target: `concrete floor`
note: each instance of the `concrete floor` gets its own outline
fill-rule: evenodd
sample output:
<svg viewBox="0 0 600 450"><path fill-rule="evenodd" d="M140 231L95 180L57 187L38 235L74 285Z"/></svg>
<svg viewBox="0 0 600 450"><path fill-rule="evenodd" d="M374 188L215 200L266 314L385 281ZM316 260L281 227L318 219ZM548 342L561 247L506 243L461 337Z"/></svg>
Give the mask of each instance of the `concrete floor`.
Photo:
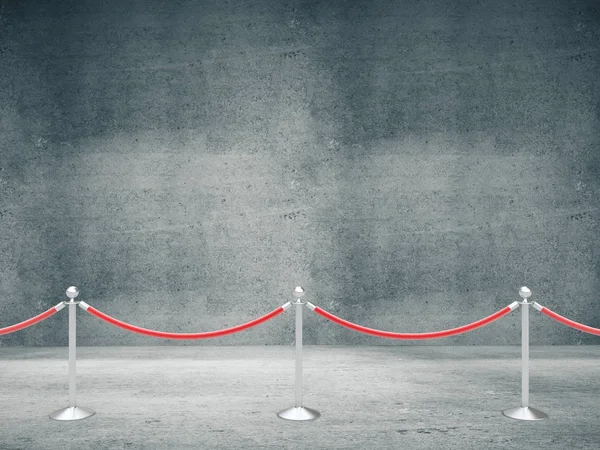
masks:
<svg viewBox="0 0 600 450"><path fill-rule="evenodd" d="M277 418L276 412L293 404L294 347L220 347L198 346L126 347L87 347L78 349L78 404L96 410L96 415L74 423L49 420L48 414L68 404L67 348L0 348L0 449L251 449L395 449L582 449L599 448L600 434L598 411L600 346L540 347L531 348L531 404L551 415L547 421L521 422L504 417L500 410L520 404L520 347L459 347L417 346L343 347L325 346L305 347L304 370L304 405L320 410L322 417L313 422L289 422Z"/></svg>

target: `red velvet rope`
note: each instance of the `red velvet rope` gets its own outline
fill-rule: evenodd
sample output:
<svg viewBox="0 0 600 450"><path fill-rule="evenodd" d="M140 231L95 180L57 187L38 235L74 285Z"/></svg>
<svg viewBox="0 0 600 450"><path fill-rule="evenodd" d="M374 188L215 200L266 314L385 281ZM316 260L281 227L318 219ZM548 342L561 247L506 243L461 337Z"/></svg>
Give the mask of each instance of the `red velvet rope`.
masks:
<svg viewBox="0 0 600 450"><path fill-rule="evenodd" d="M88 305L87 312L111 324L129 331L158 338L171 339L199 339L212 338L231 334L253 327L266 321L284 312L283 306L282 306L263 316L249 322L229 328L209 332L191 333L174 333L152 330L139 327L120 321Z"/></svg>
<svg viewBox="0 0 600 450"><path fill-rule="evenodd" d="M14 332L18 331L25 328L35 324L55 314L57 311L56 307L52 307L46 311L34 317L19 323L6 327L0 329L0 335L8 334Z"/></svg>
<svg viewBox="0 0 600 450"><path fill-rule="evenodd" d="M420 340L441 338L464 333L488 324L504 316L512 311L509 305L501 310L483 319L457 328L433 332L423 333L397 333L369 328L349 322L334 315L324 310L319 307L315 307L314 311L318 314L342 326L362 333L385 338L408 340Z"/></svg>
<svg viewBox="0 0 600 450"><path fill-rule="evenodd" d="M547 308L542 306L540 312L553 319L565 325L576 329L583 332L600 336L600 329L592 327L573 321L562 316L552 311Z"/></svg>

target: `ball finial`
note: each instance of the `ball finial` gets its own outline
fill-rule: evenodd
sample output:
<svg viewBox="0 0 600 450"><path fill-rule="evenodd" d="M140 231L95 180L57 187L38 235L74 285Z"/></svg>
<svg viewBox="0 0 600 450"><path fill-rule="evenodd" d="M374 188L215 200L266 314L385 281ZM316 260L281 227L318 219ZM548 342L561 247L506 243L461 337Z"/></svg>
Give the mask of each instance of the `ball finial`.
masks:
<svg viewBox="0 0 600 450"><path fill-rule="evenodd" d="M520 288L519 293L520 297L524 299L525 299L529 298L532 294L531 290L525 286L524 286Z"/></svg>
<svg viewBox="0 0 600 450"><path fill-rule="evenodd" d="M297 286L294 291L294 296L298 298L304 297L305 291L301 286Z"/></svg>
<svg viewBox="0 0 600 450"><path fill-rule="evenodd" d="M70 286L66 291L66 294L68 298L72 300L78 296L79 294L79 290L78 288L74 286Z"/></svg>

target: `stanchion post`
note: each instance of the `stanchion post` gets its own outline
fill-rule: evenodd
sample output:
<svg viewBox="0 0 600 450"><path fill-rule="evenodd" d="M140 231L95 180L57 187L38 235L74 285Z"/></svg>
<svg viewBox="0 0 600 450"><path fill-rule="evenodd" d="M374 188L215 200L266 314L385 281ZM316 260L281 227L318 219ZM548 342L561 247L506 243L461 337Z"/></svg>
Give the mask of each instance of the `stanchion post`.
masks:
<svg viewBox="0 0 600 450"><path fill-rule="evenodd" d="M296 327L295 331L296 345L295 378L295 403L294 407L288 408L281 411L277 414L281 419L296 421L301 421L314 420L320 416L319 412L313 409L303 406L302 391L302 332L303 326L302 313L302 309L305 303L300 299L304 296L305 290L299 286L294 289L294 295L297 299L293 303L296 307Z"/></svg>
<svg viewBox="0 0 600 450"><path fill-rule="evenodd" d="M49 417L55 420L68 421L83 419L91 416L96 413L93 410L76 405L76 311L78 302L74 300L79 294L78 287L72 286L67 289L66 294L69 299L65 304L69 306L69 406L61 409L52 413Z"/></svg>
<svg viewBox="0 0 600 450"><path fill-rule="evenodd" d="M508 417L519 420L526 420L530 421L537 420L542 420L548 418L547 414L535 408L529 406L529 310L531 303L527 300L532 294L530 290L525 286L520 289L519 294L524 301L520 302L521 308L522 329L521 333L522 337L522 361L521 406L504 410L503 414Z"/></svg>

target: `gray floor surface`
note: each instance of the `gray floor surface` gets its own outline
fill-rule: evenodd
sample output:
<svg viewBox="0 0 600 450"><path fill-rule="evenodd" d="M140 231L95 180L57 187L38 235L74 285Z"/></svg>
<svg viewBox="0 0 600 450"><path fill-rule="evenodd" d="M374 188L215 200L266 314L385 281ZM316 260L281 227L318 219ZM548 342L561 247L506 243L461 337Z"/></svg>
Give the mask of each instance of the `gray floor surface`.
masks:
<svg viewBox="0 0 600 450"><path fill-rule="evenodd" d="M456 347L415 345L368 347L305 346L304 365L304 404L320 411L322 416L314 422L290 422L277 418L276 412L294 404L294 348L273 346L248 347L172 346L150 347L78 347L77 370L77 404L96 410L96 415L81 421L59 422L49 419L48 414L68 404L67 348L0 348L0 449L320 449L600 449L600 424L597 405L600 392L600 346L531 347L531 404L549 414L548 421L522 422L503 417L500 410L520 405L520 347Z"/></svg>

